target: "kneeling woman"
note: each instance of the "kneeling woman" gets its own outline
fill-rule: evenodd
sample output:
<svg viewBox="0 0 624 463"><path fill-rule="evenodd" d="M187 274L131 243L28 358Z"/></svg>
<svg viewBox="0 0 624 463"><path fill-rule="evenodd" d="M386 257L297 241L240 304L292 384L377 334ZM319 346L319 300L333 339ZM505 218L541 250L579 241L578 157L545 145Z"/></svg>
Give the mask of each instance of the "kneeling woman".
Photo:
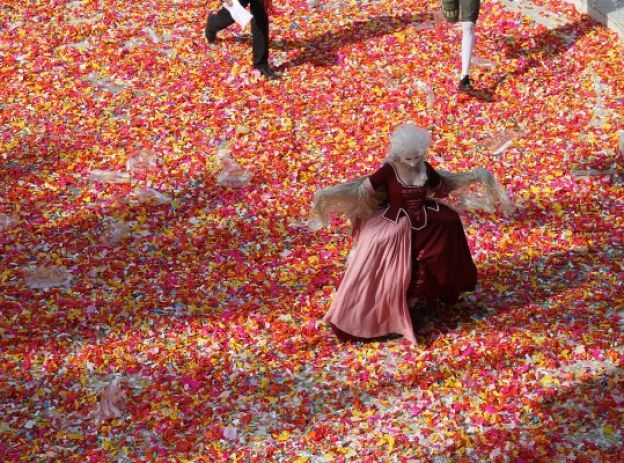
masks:
<svg viewBox="0 0 624 463"><path fill-rule="evenodd" d="M317 193L312 215L322 222L330 210L342 210L355 222L353 234L356 245L350 255L346 272L324 320L330 323L341 339L361 340L375 338L391 334L401 334L412 342L416 342L409 307L419 301L432 301L455 302L462 292L473 290L477 282L477 271L472 259L460 217L453 209L437 201L434 197L443 197L458 186L456 174L440 175L425 159L431 143L430 133L411 124L404 124L391 135L389 154L381 168L371 175L345 185L328 188ZM506 201L503 190L499 187L496 192ZM493 185L491 175L485 175Z"/></svg>

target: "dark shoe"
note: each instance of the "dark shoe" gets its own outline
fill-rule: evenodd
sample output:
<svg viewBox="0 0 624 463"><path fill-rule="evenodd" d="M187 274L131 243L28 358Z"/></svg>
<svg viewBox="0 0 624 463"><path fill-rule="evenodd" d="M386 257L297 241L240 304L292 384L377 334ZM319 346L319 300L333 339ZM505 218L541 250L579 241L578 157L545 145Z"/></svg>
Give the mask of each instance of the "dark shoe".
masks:
<svg viewBox="0 0 624 463"><path fill-rule="evenodd" d="M215 43L216 41L216 37L217 33L211 27L211 20L213 16L213 14L209 14L206 27L205 30L205 34L207 39L209 43Z"/></svg>
<svg viewBox="0 0 624 463"><path fill-rule="evenodd" d="M268 80L273 80L278 78L278 76L268 65L266 66L255 67L256 70L260 72L260 74Z"/></svg>
<svg viewBox="0 0 624 463"><path fill-rule="evenodd" d="M461 80L458 86L459 91L468 92L473 90L473 89L469 76L465 75Z"/></svg>

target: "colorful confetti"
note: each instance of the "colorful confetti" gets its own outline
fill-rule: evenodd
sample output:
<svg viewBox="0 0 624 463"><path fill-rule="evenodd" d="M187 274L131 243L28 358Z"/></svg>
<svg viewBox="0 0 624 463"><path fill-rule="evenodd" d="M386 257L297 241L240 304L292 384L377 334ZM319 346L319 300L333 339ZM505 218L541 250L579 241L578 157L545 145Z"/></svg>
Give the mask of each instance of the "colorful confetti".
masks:
<svg viewBox="0 0 624 463"><path fill-rule="evenodd" d="M4 462L476 462L624 462L624 84L624 46L612 31L560 1L482 2L472 76L475 94L457 94L461 29L443 22L436 0L410 0L406 2L310 0L278 3L271 19L271 60L282 77L268 82L252 71L250 37L235 26L219 34L216 44L208 45L203 34L206 17L220 2L156 0L9 1L0 5L0 460ZM463 213L463 221L479 272L479 287L455 307L439 307L419 323L417 347L400 338L381 342L340 344L321 319L342 276L351 243L346 222L337 217L331 227L312 233L304 227L314 190L375 171L384 157L389 131L407 120L433 129L432 164L455 172L484 166L495 173L519 207L508 218L494 212Z"/></svg>

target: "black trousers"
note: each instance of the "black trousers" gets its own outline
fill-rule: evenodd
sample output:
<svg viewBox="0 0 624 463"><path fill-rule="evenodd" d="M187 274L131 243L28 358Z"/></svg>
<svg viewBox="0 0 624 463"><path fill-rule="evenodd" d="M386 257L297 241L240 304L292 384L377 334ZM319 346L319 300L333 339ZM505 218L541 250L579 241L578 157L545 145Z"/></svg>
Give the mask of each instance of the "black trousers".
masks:
<svg viewBox="0 0 624 463"><path fill-rule="evenodd" d="M250 9L253 16L251 21L252 33L253 67L263 67L268 66L269 34L269 23L263 0L239 0L243 8L250 4ZM223 6L217 13L209 18L209 29L215 32L218 32L226 28L235 22L228 11Z"/></svg>

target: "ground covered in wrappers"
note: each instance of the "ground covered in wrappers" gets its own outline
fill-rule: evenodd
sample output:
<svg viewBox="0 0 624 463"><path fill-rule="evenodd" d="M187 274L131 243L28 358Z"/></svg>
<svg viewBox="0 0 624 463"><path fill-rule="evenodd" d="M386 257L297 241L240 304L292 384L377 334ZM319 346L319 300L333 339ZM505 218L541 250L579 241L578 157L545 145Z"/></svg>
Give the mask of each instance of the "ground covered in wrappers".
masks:
<svg viewBox="0 0 624 463"><path fill-rule="evenodd" d="M624 47L613 32L558 1L542 0L532 6L483 1L475 54L474 95L457 94L460 30L442 21L436 1L321 1L313 9L300 0L277 3L278 13L273 15L271 60L283 77L269 83L250 71L251 40L234 26L209 47L202 33L207 13L219 6L215 0L2 1L0 13L0 462L517 462L624 462L624 210L624 174L617 130L624 130ZM497 175L517 205L514 214L475 212L461 215L480 275L480 286L456 307L439 307L419 326L419 346L397 339L367 344L339 344L321 320L343 273L350 242L347 224L338 217L332 227L313 233L303 226L315 189L369 173L381 165L389 130L410 119L434 130L431 164L453 171L485 166Z"/></svg>

